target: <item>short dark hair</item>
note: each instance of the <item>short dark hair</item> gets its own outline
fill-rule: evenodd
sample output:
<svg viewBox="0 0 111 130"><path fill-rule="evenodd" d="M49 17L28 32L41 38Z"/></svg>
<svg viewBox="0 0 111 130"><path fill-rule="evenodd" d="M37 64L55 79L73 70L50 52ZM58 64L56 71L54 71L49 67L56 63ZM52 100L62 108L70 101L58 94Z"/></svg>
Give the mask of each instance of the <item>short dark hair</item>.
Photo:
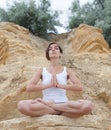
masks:
<svg viewBox="0 0 111 130"><path fill-rule="evenodd" d="M59 48L60 52L60 53L64 53L63 52L62 48L58 45L59 44L55 42L51 42L51 44L50 42L46 50L46 56L47 60L50 60L49 53L49 47L53 44L57 44Z"/></svg>

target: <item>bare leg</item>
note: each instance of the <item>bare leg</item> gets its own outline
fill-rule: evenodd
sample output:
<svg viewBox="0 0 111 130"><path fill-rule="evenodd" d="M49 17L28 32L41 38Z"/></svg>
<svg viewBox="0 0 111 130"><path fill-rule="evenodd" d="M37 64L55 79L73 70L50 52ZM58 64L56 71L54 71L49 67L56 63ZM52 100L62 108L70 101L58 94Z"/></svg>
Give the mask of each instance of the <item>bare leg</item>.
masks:
<svg viewBox="0 0 111 130"><path fill-rule="evenodd" d="M61 115L62 115L74 118L79 117L83 115L87 115L87 114L91 113L93 106L91 102L87 100L81 100L77 101L69 101L66 103L58 104L54 104L51 106L54 110L59 111L61 111Z"/></svg>
<svg viewBox="0 0 111 130"><path fill-rule="evenodd" d="M26 115L29 116L40 116L48 114L59 114L60 112L53 109L49 106L47 106L52 104L52 102L50 103L51 102L46 103L48 102L45 103L42 99L37 99L35 100L24 100L19 102L18 105L18 109L21 113Z"/></svg>

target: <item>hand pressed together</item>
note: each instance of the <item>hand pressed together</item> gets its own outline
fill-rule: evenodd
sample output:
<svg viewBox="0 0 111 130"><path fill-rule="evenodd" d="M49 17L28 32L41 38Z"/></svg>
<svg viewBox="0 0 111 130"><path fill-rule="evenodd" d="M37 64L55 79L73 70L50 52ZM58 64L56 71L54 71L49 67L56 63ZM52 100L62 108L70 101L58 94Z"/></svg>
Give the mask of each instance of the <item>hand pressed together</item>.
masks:
<svg viewBox="0 0 111 130"><path fill-rule="evenodd" d="M57 80L55 73L53 76L52 74L52 79L51 80L52 86L56 87L57 88L65 89L66 85L59 84Z"/></svg>

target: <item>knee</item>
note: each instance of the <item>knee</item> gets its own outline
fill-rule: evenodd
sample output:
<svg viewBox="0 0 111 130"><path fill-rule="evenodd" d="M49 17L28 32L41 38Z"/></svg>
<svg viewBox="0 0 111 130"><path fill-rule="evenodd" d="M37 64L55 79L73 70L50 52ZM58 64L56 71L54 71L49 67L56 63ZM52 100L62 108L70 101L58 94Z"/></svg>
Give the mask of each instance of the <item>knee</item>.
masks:
<svg viewBox="0 0 111 130"><path fill-rule="evenodd" d="M91 113L91 112L93 108L93 103L90 101L85 101L83 105L82 110L84 114L88 114Z"/></svg>
<svg viewBox="0 0 111 130"><path fill-rule="evenodd" d="M17 105L18 110L21 111L24 109L25 103L24 101L19 101Z"/></svg>

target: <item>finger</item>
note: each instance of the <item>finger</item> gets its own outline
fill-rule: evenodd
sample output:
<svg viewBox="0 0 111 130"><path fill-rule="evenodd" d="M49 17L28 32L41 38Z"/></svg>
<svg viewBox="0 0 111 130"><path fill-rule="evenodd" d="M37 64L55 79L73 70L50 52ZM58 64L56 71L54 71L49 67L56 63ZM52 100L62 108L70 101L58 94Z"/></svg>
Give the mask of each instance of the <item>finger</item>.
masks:
<svg viewBox="0 0 111 130"><path fill-rule="evenodd" d="M54 79L52 74L51 80L51 84L53 84L53 79Z"/></svg>
<svg viewBox="0 0 111 130"><path fill-rule="evenodd" d="M59 84L57 82L56 87L59 88Z"/></svg>

